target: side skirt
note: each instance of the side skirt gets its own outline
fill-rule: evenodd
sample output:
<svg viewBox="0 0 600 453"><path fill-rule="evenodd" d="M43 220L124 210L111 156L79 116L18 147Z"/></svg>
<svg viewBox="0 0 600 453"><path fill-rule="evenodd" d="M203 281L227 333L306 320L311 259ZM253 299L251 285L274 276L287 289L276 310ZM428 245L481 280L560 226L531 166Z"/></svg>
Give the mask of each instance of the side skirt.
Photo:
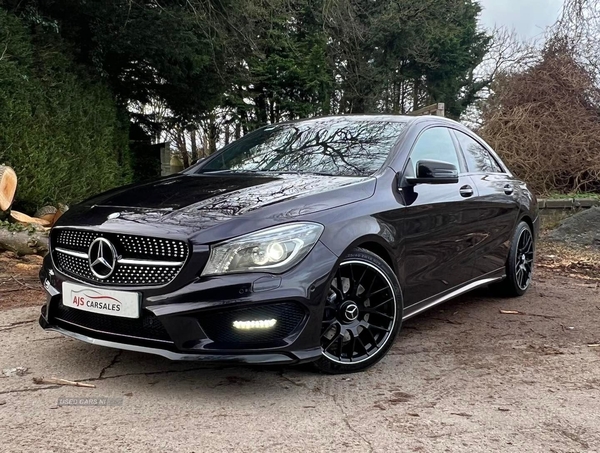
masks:
<svg viewBox="0 0 600 453"><path fill-rule="evenodd" d="M473 281L467 283L462 286L450 290L446 292L430 298L406 308L403 315L403 321L411 318L436 306L479 287L487 285L505 278L504 268L487 274Z"/></svg>

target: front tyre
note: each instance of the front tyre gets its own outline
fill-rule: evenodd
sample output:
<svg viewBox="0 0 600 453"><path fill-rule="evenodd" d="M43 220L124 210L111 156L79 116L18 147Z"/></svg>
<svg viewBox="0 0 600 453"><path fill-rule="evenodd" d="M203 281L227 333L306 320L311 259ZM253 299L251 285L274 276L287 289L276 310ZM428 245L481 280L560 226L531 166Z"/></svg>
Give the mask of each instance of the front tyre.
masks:
<svg viewBox="0 0 600 453"><path fill-rule="evenodd" d="M495 287L499 292L508 297L516 297L524 295L531 283L533 274L535 244L533 234L529 226L526 222L522 221L517 225L512 241L508 259L506 265L506 278Z"/></svg>
<svg viewBox="0 0 600 453"><path fill-rule="evenodd" d="M339 265L331 281L325 304L321 334L321 345L323 356L314 364L323 372L335 374L356 372L367 368L380 361L390 348L401 326L403 308L402 295L398 281L393 271L383 259L369 251L357 248L346 255Z"/></svg>

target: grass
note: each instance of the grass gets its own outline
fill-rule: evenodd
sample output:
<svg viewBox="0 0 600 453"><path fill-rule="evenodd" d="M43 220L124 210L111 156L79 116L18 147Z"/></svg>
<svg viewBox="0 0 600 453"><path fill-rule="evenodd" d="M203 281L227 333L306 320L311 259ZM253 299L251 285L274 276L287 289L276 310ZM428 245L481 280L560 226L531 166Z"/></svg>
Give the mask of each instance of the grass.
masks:
<svg viewBox="0 0 600 453"><path fill-rule="evenodd" d="M553 230L557 228L566 218L570 217L580 211L578 210L549 210L549 213L543 213L540 215L541 223L541 231L544 232Z"/></svg>
<svg viewBox="0 0 600 453"><path fill-rule="evenodd" d="M546 198L553 199L587 199L600 200L600 193L570 193L566 194L558 193L552 193Z"/></svg>

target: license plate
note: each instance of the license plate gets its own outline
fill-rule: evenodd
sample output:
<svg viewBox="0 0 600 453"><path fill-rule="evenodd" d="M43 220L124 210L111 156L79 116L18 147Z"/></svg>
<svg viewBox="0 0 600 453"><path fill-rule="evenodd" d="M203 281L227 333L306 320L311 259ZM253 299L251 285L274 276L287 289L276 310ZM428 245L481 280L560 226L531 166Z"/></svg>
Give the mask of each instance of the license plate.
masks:
<svg viewBox="0 0 600 453"><path fill-rule="evenodd" d="M63 305L72 308L85 311L117 317L132 318L139 318L140 306L138 293L132 292L118 291L78 285L66 282L63 282Z"/></svg>

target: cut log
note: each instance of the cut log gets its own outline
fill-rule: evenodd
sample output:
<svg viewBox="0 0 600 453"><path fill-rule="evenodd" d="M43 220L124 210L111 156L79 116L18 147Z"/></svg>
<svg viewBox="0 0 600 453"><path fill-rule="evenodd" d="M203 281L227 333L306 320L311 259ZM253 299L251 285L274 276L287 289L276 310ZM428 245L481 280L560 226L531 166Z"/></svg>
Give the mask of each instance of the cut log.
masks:
<svg viewBox="0 0 600 453"><path fill-rule="evenodd" d="M11 210L10 216L13 220L22 224L33 224L40 225L45 227L49 227L51 225L51 221L46 220L29 216L23 213L17 211Z"/></svg>
<svg viewBox="0 0 600 453"><path fill-rule="evenodd" d="M53 223L57 210L57 208L53 206L44 206L36 211L34 215L35 218L39 218L45 220L46 220L51 223Z"/></svg>
<svg viewBox="0 0 600 453"><path fill-rule="evenodd" d="M46 255L48 251L48 236L46 232L42 231L37 231L33 233L26 231L11 231L6 228L0 228L0 251L5 250L11 251L20 256L27 255Z"/></svg>
<svg viewBox="0 0 600 453"><path fill-rule="evenodd" d="M7 211L12 204L16 190L17 186L17 178L16 174L12 168L4 165L0 165L0 211Z"/></svg>
<svg viewBox="0 0 600 453"><path fill-rule="evenodd" d="M52 221L52 225L54 225L56 222L62 215L65 212L70 208L66 205L59 203L58 206L58 208Z"/></svg>

